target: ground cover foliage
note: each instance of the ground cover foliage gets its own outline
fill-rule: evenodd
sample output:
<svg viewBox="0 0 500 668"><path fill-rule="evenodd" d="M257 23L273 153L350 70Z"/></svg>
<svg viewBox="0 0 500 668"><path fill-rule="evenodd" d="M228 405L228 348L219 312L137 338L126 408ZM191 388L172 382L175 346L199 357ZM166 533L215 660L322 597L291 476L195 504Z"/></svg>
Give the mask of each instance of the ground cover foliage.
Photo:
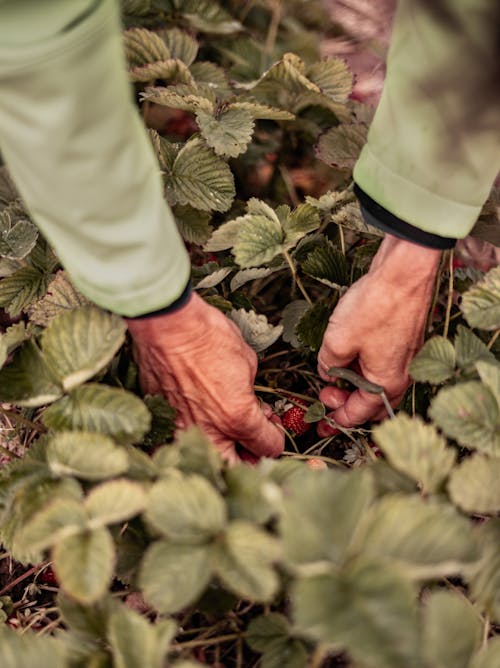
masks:
<svg viewBox="0 0 500 668"><path fill-rule="evenodd" d="M173 435L174 411L161 396L141 396L124 321L88 303L74 288L52 250L38 234L4 167L0 174L0 302L4 327L0 339L0 388L3 464L0 470L0 619L0 654L3 667L100 668L219 666L342 666L372 668L497 668L500 663L500 492L500 370L497 335L500 327L500 268L484 274L443 257L427 329L427 342L412 364L413 385L393 419L319 439L314 424L327 418L317 396L323 384L316 374L316 356L327 320L341 293L366 271L381 238L362 222L352 192L351 169L365 137L372 110L350 99L353 78L342 60L319 58L318 41L337 29L317 2L215 2L211 0L124 0L125 48L138 103L165 178L165 194L192 255L194 285L199 294L234 320L260 359L256 391L280 413L293 403L305 402L310 430L300 435L289 432L283 458L228 468L196 427ZM313 471L307 460L327 468ZM344 384L364 382L351 375Z"/></svg>

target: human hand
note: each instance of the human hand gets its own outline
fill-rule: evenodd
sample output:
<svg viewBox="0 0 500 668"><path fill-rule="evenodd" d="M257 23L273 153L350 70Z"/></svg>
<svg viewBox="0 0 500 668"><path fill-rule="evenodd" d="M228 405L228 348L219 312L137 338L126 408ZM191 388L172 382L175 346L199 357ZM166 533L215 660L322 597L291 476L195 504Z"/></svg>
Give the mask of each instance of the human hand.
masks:
<svg viewBox="0 0 500 668"><path fill-rule="evenodd" d="M387 234L373 260L369 272L349 288L331 315L318 356L318 372L325 381L332 382L336 379L326 373L330 367L346 367L351 365L368 380L384 387L387 398L393 407L399 403L410 383L408 368L411 361L422 345L427 313L432 296L435 277L439 263L440 251L419 246ZM319 398L328 407L334 409L328 416L340 426L351 427L372 419L382 419L386 414L382 398L361 389L350 392L329 385L320 392ZM335 432L332 427L323 422L318 428L318 434L323 437Z"/></svg>
<svg viewBox="0 0 500 668"><path fill-rule="evenodd" d="M233 463L239 460L235 444L239 443L253 455L275 457L282 453L284 446L284 433L276 427L270 406L260 404L253 391L253 383L257 369L257 355L244 341L237 326L215 308L203 301L197 294L193 294L185 306L169 314L126 321L133 340L135 358L138 365L141 385L144 393L163 394L177 411L176 426L181 429L193 424L198 425L217 447L225 459Z"/></svg>

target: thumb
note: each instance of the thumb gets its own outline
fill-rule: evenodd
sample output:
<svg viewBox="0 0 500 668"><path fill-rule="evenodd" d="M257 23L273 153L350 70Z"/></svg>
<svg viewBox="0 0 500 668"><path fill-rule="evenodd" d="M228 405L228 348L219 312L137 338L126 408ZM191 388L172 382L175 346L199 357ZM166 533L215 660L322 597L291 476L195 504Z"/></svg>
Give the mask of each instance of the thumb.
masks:
<svg viewBox="0 0 500 668"><path fill-rule="evenodd" d="M318 373L322 379L328 382L333 382L336 378L328 374L328 370L332 367L347 367L357 357L358 349L349 342L346 342L336 337L328 336L328 329L323 339L322 345L318 354Z"/></svg>
<svg viewBox="0 0 500 668"><path fill-rule="evenodd" d="M239 443L244 446L247 450L260 457L278 457L284 451L285 435L276 422L271 417L267 418L256 399L251 408L245 417L245 433L238 436Z"/></svg>

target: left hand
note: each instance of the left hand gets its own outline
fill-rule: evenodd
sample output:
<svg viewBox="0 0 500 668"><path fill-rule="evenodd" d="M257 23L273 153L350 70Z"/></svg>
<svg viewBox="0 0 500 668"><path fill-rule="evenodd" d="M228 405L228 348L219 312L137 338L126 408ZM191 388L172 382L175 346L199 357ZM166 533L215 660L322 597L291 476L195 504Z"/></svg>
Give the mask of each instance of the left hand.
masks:
<svg viewBox="0 0 500 668"><path fill-rule="evenodd" d="M228 461L234 463L241 459L235 447L237 442L248 451L244 459L254 461L261 456L278 457L284 448L284 434L274 423L280 419L273 415L270 407L260 403L252 390L257 368L257 356L243 339L237 326L215 308L193 293L187 304L172 313L140 319L127 320L134 345L134 355L139 367L140 382L144 393L163 394L177 411L176 424L179 429L195 424L201 428Z"/></svg>

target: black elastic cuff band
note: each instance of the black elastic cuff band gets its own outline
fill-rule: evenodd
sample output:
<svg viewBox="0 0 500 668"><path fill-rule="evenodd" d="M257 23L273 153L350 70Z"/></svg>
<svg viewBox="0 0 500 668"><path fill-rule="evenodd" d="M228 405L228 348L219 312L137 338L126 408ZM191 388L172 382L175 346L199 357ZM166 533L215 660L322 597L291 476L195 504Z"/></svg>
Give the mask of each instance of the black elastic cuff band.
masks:
<svg viewBox="0 0 500 668"><path fill-rule="evenodd" d="M371 225L397 237L425 247L442 250L452 249L456 243L457 239L440 236L420 229L404 221L385 209L369 196L356 184L354 184L354 192L359 201L362 213L367 224Z"/></svg>
<svg viewBox="0 0 500 668"><path fill-rule="evenodd" d="M173 312L179 309L185 305L188 301L192 293L192 287L191 280L189 280L184 290L180 296L173 302L169 305L161 309L147 313L141 315L127 318L130 320L135 320L148 318L165 315Z"/></svg>

